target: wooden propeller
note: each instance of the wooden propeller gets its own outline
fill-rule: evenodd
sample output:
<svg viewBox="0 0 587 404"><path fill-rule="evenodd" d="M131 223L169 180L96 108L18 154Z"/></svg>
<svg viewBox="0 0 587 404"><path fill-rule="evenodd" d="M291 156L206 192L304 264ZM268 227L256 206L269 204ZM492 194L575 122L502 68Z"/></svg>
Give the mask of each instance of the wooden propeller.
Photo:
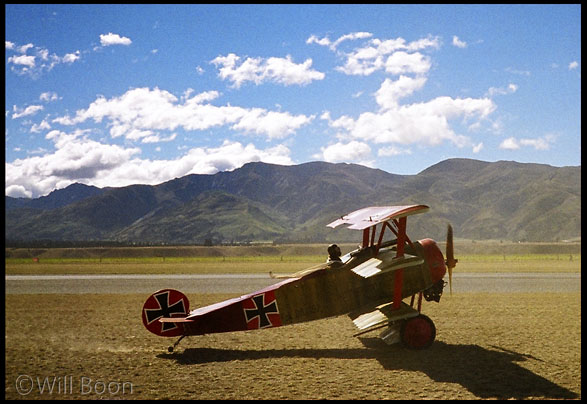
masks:
<svg viewBox="0 0 587 404"><path fill-rule="evenodd" d="M453 234L452 226L449 223L447 231L446 252L446 260L445 262L448 269L450 293L452 294L452 271L458 261L459 260L454 258Z"/></svg>

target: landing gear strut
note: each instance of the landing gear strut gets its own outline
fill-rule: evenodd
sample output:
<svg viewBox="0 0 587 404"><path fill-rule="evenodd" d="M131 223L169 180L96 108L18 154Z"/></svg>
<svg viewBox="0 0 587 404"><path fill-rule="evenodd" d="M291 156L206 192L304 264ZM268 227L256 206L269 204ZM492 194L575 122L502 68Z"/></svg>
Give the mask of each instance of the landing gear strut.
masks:
<svg viewBox="0 0 587 404"><path fill-rule="evenodd" d="M175 348L186 335L182 335L173 345L168 347L168 352L172 353L173 352Z"/></svg>

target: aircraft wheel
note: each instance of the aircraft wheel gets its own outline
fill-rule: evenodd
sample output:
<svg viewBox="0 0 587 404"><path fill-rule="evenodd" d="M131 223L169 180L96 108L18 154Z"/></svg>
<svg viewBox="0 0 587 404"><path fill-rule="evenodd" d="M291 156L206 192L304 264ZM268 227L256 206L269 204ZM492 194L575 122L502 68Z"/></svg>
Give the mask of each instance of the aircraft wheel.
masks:
<svg viewBox="0 0 587 404"><path fill-rule="evenodd" d="M415 317L405 320L402 325L400 332L401 341L404 346L410 349L424 349L429 347L434 341L436 334L436 329L432 320L425 315L421 314Z"/></svg>

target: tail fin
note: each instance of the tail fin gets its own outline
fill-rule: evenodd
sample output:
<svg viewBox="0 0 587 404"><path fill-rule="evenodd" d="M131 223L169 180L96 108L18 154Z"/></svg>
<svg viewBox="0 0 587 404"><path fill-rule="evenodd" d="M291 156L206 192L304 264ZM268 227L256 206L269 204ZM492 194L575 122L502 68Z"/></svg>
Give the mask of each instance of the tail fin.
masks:
<svg viewBox="0 0 587 404"><path fill-rule="evenodd" d="M183 324L170 322L160 322L159 319L164 318L185 318L189 312L189 300L182 292L172 289L163 289L156 292L149 297L143 305L142 314L142 320L145 327L151 332L159 336L170 337L182 336L184 332Z"/></svg>

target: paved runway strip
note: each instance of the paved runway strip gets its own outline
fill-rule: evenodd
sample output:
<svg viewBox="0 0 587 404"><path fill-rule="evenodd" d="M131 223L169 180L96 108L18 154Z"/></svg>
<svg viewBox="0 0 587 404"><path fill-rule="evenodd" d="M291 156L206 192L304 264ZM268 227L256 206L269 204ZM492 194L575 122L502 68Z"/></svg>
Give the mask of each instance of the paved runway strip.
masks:
<svg viewBox="0 0 587 404"><path fill-rule="evenodd" d="M132 275L6 275L5 294L76 294L141 293L150 294L163 288L174 288L186 293L250 293L279 281L266 274L220 274ZM467 292L580 292L581 279L579 273L462 273L453 275L453 293ZM448 292L448 287L444 290Z"/></svg>

